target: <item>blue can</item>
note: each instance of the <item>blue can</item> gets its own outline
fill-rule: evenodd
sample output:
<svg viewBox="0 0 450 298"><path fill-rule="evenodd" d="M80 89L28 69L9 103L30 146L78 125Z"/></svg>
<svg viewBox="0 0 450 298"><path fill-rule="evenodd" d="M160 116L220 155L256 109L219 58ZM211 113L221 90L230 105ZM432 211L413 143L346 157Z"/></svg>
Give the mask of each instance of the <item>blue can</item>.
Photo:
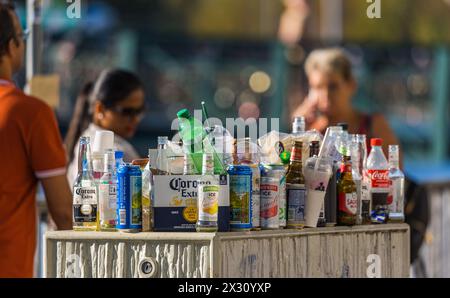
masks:
<svg viewBox="0 0 450 298"><path fill-rule="evenodd" d="M124 164L117 169L117 177L118 181L117 192L117 224L116 226L119 231L126 232L137 232L142 230L142 175L140 167L136 165Z"/></svg>
<svg viewBox="0 0 450 298"><path fill-rule="evenodd" d="M228 173L230 177L230 227L232 231L249 231L252 227L252 218L253 214L252 209L252 170L250 166L242 165L231 165L228 169Z"/></svg>

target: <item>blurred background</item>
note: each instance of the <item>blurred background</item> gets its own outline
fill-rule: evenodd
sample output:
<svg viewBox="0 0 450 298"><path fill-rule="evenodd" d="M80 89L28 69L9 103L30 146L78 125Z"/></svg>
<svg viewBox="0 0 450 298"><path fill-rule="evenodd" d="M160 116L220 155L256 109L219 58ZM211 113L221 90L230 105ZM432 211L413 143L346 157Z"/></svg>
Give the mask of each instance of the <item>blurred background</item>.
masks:
<svg viewBox="0 0 450 298"><path fill-rule="evenodd" d="M143 156L149 147L155 147L157 135L170 135L170 126L178 110L184 107L191 109L199 108L202 100L207 102L210 115L223 120L227 117L251 117L280 118L282 130L289 132L292 110L302 102L308 91L303 67L305 58L311 50L326 46L341 46L349 53L360 86L354 103L360 110L368 112L382 111L400 139L406 173L420 182L432 185L440 204L430 207L431 212L449 212L447 184L450 179L448 131L450 60L450 0L381 0L381 18L370 19L367 15L368 2L359 0L121 0L95 1L81 0L82 15L81 19L71 19L66 16L67 1L44 0L42 14L43 42L42 73L58 73L61 77L60 104L56 111L62 134L66 133L78 92L86 82L94 80L105 67L120 67L136 72L145 83L146 99L150 109L132 142ZM435 255L440 255L441 263L450 265L450 254L442 261L443 252L450 251L450 241L429 233L425 240L429 247L424 251L427 276L450 276L450 266L439 265ZM17 1L19 13L26 27L26 1ZM431 228L437 231L445 228L448 222L443 219L437 223L432 223ZM25 73L17 79L24 84Z"/></svg>

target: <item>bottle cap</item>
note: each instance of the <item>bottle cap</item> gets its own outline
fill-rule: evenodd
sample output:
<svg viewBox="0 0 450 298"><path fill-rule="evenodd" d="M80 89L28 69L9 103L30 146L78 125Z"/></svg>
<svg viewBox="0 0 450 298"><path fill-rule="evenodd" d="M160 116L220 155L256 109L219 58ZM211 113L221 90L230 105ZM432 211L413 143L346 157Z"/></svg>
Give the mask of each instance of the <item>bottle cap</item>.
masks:
<svg viewBox="0 0 450 298"><path fill-rule="evenodd" d="M372 148L374 146L382 146L383 142L383 140L379 138L372 138L371 140L371 144Z"/></svg>
<svg viewBox="0 0 450 298"><path fill-rule="evenodd" d="M114 147L114 134L112 131L104 130L98 130L100 131L96 131L94 140L93 145L93 152L96 153L105 154L103 153L107 151L105 150L111 149L111 151Z"/></svg>
<svg viewBox="0 0 450 298"><path fill-rule="evenodd" d="M287 151L283 151L280 155L280 158L282 162L284 165L289 164L291 155L291 153Z"/></svg>
<svg viewBox="0 0 450 298"><path fill-rule="evenodd" d="M119 151L115 151L115 157L116 161L118 159L123 159L124 153L125 152Z"/></svg>
<svg viewBox="0 0 450 298"><path fill-rule="evenodd" d="M178 119L179 118L183 118L187 119L191 117L190 113L188 109L184 109L180 110L177 114Z"/></svg>

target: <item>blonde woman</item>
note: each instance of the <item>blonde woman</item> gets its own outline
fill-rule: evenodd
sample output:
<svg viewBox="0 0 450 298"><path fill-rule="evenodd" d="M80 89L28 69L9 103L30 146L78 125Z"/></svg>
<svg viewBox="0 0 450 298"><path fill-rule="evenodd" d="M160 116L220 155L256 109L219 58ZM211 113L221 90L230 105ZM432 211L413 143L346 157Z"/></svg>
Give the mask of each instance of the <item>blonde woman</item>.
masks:
<svg viewBox="0 0 450 298"><path fill-rule="evenodd" d="M349 59L341 49L334 48L315 50L309 55L305 63L305 71L307 75L309 84L309 94L300 106L294 111L293 116L305 116L308 129L317 129L323 133L327 126L335 125L340 122L345 122L349 124L349 133L356 134L366 134L369 141L371 137L383 138L383 148L386 154L388 144L398 144L398 140L385 118L382 114L376 114L370 115L359 112L352 105L352 99L357 89L357 83L353 75L351 63Z"/></svg>

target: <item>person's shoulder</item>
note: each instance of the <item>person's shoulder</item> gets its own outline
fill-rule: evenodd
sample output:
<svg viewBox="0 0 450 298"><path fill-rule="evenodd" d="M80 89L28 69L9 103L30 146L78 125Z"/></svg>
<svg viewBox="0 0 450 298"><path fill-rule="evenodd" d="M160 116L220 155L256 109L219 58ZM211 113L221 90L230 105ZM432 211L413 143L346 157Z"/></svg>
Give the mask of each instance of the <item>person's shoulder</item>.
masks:
<svg viewBox="0 0 450 298"><path fill-rule="evenodd" d="M371 127L375 125L378 125L387 123L387 121L385 117L382 113L378 112L375 112L371 113L360 113L360 117L361 121L362 124L368 127Z"/></svg>
<svg viewBox="0 0 450 298"><path fill-rule="evenodd" d="M379 112L375 112L377 113L370 114L370 118L371 116L373 120L381 120L385 121L386 120L385 116L381 113Z"/></svg>
<svg viewBox="0 0 450 298"><path fill-rule="evenodd" d="M10 95L12 100L12 104L15 108L16 112L24 115L24 116L33 118L41 115L47 116L52 115L53 111L51 107L46 103L42 100L36 97L26 94L19 89L15 89Z"/></svg>
<svg viewBox="0 0 450 298"><path fill-rule="evenodd" d="M371 115L372 120L372 124L374 128L378 128L382 130L388 128L389 128L389 123L386 118L382 113L375 113Z"/></svg>
<svg viewBox="0 0 450 298"><path fill-rule="evenodd" d="M34 109L37 111L52 112L52 108L45 102L42 100L36 97L28 95L27 96L26 94L24 99L26 103L29 107Z"/></svg>

